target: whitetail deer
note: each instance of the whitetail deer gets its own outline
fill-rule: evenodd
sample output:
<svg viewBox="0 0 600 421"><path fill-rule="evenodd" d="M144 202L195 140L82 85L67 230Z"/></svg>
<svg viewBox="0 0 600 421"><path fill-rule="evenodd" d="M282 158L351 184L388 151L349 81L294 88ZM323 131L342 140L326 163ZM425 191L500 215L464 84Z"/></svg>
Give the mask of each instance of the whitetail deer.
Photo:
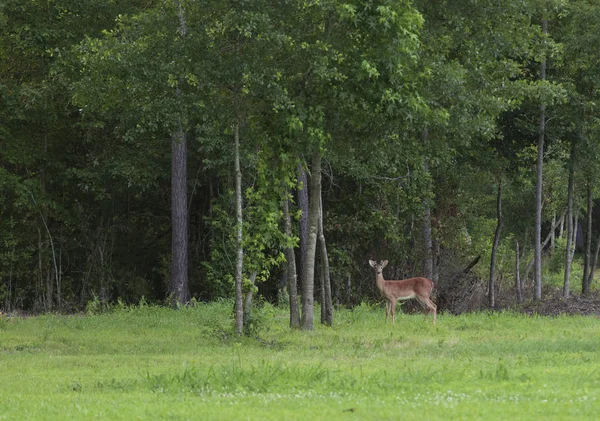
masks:
<svg viewBox="0 0 600 421"><path fill-rule="evenodd" d="M386 302L386 324L390 313L392 318L392 323L395 323L395 314L396 304L398 300L407 300L412 298L416 298L425 306L426 306L433 315L433 323L436 324L436 312L437 308L430 298L434 285L433 281L426 278L420 277L411 278L403 280L384 280L382 271L386 266L388 262L387 260L378 263L369 259L370 265L376 270L376 284Z"/></svg>

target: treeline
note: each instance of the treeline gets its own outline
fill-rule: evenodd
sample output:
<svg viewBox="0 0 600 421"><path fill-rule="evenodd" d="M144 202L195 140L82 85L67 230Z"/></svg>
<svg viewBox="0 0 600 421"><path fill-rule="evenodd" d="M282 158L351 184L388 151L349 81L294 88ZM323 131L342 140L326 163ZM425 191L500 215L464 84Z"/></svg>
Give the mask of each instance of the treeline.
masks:
<svg viewBox="0 0 600 421"><path fill-rule="evenodd" d="M335 1L84 0L5 0L0 7L0 214L0 295L2 311L76 311L92 300L103 302L148 300L174 304L236 296L236 329L241 332L254 293L290 302L291 325L312 329L314 298L321 303L323 323L331 323L333 303L355 303L375 295L374 277L368 259L389 260L387 279L426 275L442 286L480 255L481 261L472 268L486 283L486 306L498 307L497 291L507 291L518 300L543 298L546 286L590 293L600 244L592 218L599 174L600 3L584 0ZM573 258L578 225L584 228L583 267Z"/></svg>

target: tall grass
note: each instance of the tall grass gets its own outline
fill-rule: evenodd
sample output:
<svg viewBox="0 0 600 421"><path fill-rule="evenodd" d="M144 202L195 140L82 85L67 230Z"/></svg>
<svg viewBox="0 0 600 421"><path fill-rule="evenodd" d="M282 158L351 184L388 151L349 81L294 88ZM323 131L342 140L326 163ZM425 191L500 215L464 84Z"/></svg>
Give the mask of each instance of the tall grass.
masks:
<svg viewBox="0 0 600 421"><path fill-rule="evenodd" d="M512 313L482 313L458 316L440 315L437 326L421 315L400 315L394 325L384 323L383 308L363 304L353 310L338 310L333 328L317 326L313 332L290 331L286 312L266 304L259 311L257 336L240 338L232 333L231 302L200 304L175 311L146 305L120 308L104 314L1 319L0 332L0 419L399 419L595 419L600 405L599 320L587 317L530 317Z"/></svg>

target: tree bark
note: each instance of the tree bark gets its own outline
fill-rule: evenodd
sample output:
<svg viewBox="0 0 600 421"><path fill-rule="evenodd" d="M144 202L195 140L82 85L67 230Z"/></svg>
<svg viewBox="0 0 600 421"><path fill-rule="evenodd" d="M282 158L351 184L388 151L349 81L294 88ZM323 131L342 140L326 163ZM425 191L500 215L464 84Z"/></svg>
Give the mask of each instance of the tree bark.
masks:
<svg viewBox="0 0 600 421"><path fill-rule="evenodd" d="M300 320L298 304L297 278L295 252L292 246L286 248L285 252L288 271L288 291L290 306L290 327L295 328L299 328L300 324ZM289 211L289 199L286 191L286 196L283 203L284 211L285 228L286 236L291 239L292 233L290 214Z"/></svg>
<svg viewBox="0 0 600 421"><path fill-rule="evenodd" d="M319 200L321 193L321 157L320 152L314 152L312 159L311 178L309 208L307 248L305 259L303 263L302 296L302 307L301 328L305 330L313 330L314 308L314 282L315 264L318 223Z"/></svg>
<svg viewBox="0 0 600 421"><path fill-rule="evenodd" d="M490 268L489 291L489 305L492 310L495 306L495 282L494 275L497 252L498 247L500 239L503 220L502 213L502 179L498 180L497 203L497 226L495 232L493 245L491 255Z"/></svg>
<svg viewBox="0 0 600 421"><path fill-rule="evenodd" d="M478 263L481 258L481 255L478 255L477 257L470 262L468 266L464 268L462 272L466 274L470 272L473 267Z"/></svg>
<svg viewBox="0 0 600 421"><path fill-rule="evenodd" d="M331 289L330 270L326 242L323 227L323 215L322 198L319 194L319 204L318 237L321 255L321 269L322 275L321 277L323 290L321 308L321 323L330 326L332 325L333 321L332 294Z"/></svg>
<svg viewBox="0 0 600 421"><path fill-rule="evenodd" d="M542 201L543 165L545 130L545 126L546 120L545 115L546 107L542 100L540 107L538 133L538 146L536 193L536 209L535 232L534 272L534 300L540 300L542 295L542 268L541 243L542 207ZM540 80L546 80L546 59L544 58L540 65ZM542 22L542 30L545 35L547 32L547 19L544 18Z"/></svg>
<svg viewBox="0 0 600 421"><path fill-rule="evenodd" d="M173 305L184 304L189 301L188 270L188 216L187 183L187 140L185 131L182 125L181 117L179 117L178 128L172 136L171 146L172 150L171 171L171 207L172 229L172 295ZM184 38L187 31L182 6L179 1L178 5L179 9L180 31ZM181 93L178 87L176 93L177 98L181 98Z"/></svg>
<svg viewBox="0 0 600 421"><path fill-rule="evenodd" d="M523 302L522 289L522 285L520 275L520 266L519 243L517 240L515 243L515 286L517 302L519 304Z"/></svg>
<svg viewBox="0 0 600 421"><path fill-rule="evenodd" d="M422 230L424 243L424 267L423 271L426 278L431 279L433 276L433 250L432 237L431 214L431 208L428 200L425 196L422 201L423 211L423 226ZM430 170L428 157L424 156L422 164L424 173L428 175ZM428 130L424 129L422 136L422 141L425 146L428 142Z"/></svg>
<svg viewBox="0 0 600 421"><path fill-rule="evenodd" d="M298 277L301 281L301 288L303 288L304 270L307 250L308 234L309 203L308 196L308 183L306 171L304 169L301 164L298 167L298 182L301 187L297 190L298 198L298 203L301 213L299 223L299 241L300 245L299 256L300 260Z"/></svg>
<svg viewBox="0 0 600 421"><path fill-rule="evenodd" d="M351 275L347 273L346 284L346 295L345 293L346 299L346 306L347 308L351 308L352 302L352 298L351 294L352 284Z"/></svg>
<svg viewBox="0 0 600 421"><path fill-rule="evenodd" d="M243 246L242 242L243 238L243 228L242 197L241 187L242 179L242 174L240 164L240 153L239 122L236 122L234 130L235 154L235 173L236 217L236 249L237 251L235 281L235 329L236 333L241 335L243 331L243 293L242 289L243 277Z"/></svg>
<svg viewBox="0 0 600 421"><path fill-rule="evenodd" d="M590 286L589 281L590 275L592 240L592 224L593 202L593 192L591 180L587 180L587 208L585 238L585 243L584 266L582 282L582 294L585 295L589 294Z"/></svg>
<svg viewBox="0 0 600 421"><path fill-rule="evenodd" d="M597 266L598 258L598 257L600 253L600 235L597 239L596 247L593 259L591 265L590 271L588 279L588 287L592 287L591 286L593 282L595 270Z"/></svg>
<svg viewBox="0 0 600 421"><path fill-rule="evenodd" d="M246 292L244 300L243 309L243 324L246 329L247 330L250 325L252 316L252 302L253 298L254 288L257 273L255 270L250 276L249 280L250 282L250 289Z"/></svg>
<svg viewBox="0 0 600 421"><path fill-rule="evenodd" d="M432 276L431 280L436 284L438 283L439 279L439 271L440 249L440 240L437 238L433 238L432 241Z"/></svg>
<svg viewBox="0 0 600 421"><path fill-rule="evenodd" d="M172 297L174 305L180 304L184 304L189 301L188 276L188 224L187 201L187 147L186 136L180 123L179 130L172 137L172 168L171 181L172 187L171 191L172 235Z"/></svg>
<svg viewBox="0 0 600 421"><path fill-rule="evenodd" d="M556 227L556 211L553 212L552 225L553 229L551 230L550 247L550 253L551 255L554 254L555 248L555 228L553 227Z"/></svg>
<svg viewBox="0 0 600 421"><path fill-rule="evenodd" d="M571 248L574 236L573 235L573 194L574 172L575 142L573 142L571 146L569 165L568 188L568 203L566 219L567 221L567 241L565 255L565 267L563 291L563 297L568 299L570 292L570 278L572 258Z"/></svg>
<svg viewBox="0 0 600 421"><path fill-rule="evenodd" d="M563 238L564 232L564 226L566 211L564 211L562 216L560 220L559 231L559 238Z"/></svg>

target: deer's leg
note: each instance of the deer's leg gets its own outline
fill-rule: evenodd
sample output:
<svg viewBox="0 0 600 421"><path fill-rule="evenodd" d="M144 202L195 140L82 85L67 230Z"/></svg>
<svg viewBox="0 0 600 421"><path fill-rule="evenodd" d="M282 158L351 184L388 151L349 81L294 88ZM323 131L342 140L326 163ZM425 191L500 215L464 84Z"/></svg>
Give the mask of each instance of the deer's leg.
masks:
<svg viewBox="0 0 600 421"><path fill-rule="evenodd" d="M395 319L396 301L394 300L389 302L391 303L390 304L392 316L392 323L395 324Z"/></svg>
<svg viewBox="0 0 600 421"><path fill-rule="evenodd" d="M386 324L387 322L390 309L390 306L389 301L386 300L385 303L386 307L386 311L385 314L386 316L385 319Z"/></svg>
<svg viewBox="0 0 600 421"><path fill-rule="evenodd" d="M432 313L433 317L433 322L435 325L436 321L437 306L432 302L430 298L426 297L418 297L420 302L422 303L428 308L430 313Z"/></svg>

